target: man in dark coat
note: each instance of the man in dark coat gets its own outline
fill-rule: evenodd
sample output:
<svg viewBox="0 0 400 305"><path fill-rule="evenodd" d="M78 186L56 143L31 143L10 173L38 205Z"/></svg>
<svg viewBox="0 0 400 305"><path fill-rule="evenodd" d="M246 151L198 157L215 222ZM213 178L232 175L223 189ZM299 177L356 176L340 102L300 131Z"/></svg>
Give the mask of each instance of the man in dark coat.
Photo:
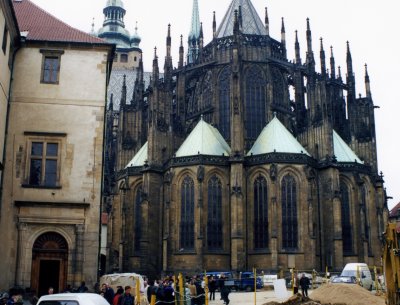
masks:
<svg viewBox="0 0 400 305"><path fill-rule="evenodd" d="M300 280L300 286L302 290L302 293L303 297L308 297L308 290L310 283L310 281L308 277L307 278L303 272L301 279Z"/></svg>

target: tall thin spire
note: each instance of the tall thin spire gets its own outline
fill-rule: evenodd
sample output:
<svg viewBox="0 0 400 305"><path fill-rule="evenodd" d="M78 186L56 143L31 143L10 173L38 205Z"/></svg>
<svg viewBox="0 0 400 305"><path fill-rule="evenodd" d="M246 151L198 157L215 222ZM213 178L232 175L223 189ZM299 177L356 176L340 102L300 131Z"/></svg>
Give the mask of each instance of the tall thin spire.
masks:
<svg viewBox="0 0 400 305"><path fill-rule="evenodd" d="M284 55L286 58L286 39L285 28L284 19L282 16L281 27L281 42L283 49Z"/></svg>
<svg viewBox="0 0 400 305"><path fill-rule="evenodd" d="M366 96L369 98L371 98L372 94L371 95L370 81L368 73L367 64L365 64L365 80Z"/></svg>
<svg viewBox="0 0 400 305"><path fill-rule="evenodd" d="M265 9L265 27L267 35L269 35L269 25L268 10L266 6Z"/></svg>
<svg viewBox="0 0 400 305"><path fill-rule="evenodd" d="M346 56L347 68L347 72L349 77L353 76L352 60L352 56L351 55L349 41L347 41L347 52Z"/></svg>
<svg viewBox="0 0 400 305"><path fill-rule="evenodd" d="M213 15L213 22L212 26L213 30L213 36L215 39L216 35L216 15L214 10Z"/></svg>
<svg viewBox="0 0 400 305"><path fill-rule="evenodd" d="M314 57L312 49L312 36L311 31L309 18L307 18L307 29L306 33L307 41L307 63L313 65L315 64Z"/></svg>
<svg viewBox="0 0 400 305"><path fill-rule="evenodd" d="M331 54L330 59L330 63L331 77L333 80L336 76L335 59L334 60L333 50L333 46L330 46Z"/></svg>
<svg viewBox="0 0 400 305"><path fill-rule="evenodd" d="M157 46L156 48L155 46L154 51L153 67L152 74L153 86L155 87L157 84L159 80L159 70L158 61L157 50Z"/></svg>
<svg viewBox="0 0 400 305"><path fill-rule="evenodd" d="M296 29L295 34L295 60L296 64L301 64L300 49L300 45L298 39L298 32Z"/></svg>
<svg viewBox="0 0 400 305"><path fill-rule="evenodd" d="M200 35L200 27L201 29L200 21L198 4L198 0L193 0L193 6L192 13L191 26L189 35L188 40L188 62L191 63L195 62L198 52L198 47Z"/></svg>
<svg viewBox="0 0 400 305"><path fill-rule="evenodd" d="M320 41L320 54L321 70L321 74L325 76L326 74L326 67L325 56L325 52L323 46L323 39L321 36Z"/></svg>
<svg viewBox="0 0 400 305"><path fill-rule="evenodd" d="M179 56L179 58L178 67L181 68L183 67L184 54L183 39L183 35L181 35L180 38Z"/></svg>

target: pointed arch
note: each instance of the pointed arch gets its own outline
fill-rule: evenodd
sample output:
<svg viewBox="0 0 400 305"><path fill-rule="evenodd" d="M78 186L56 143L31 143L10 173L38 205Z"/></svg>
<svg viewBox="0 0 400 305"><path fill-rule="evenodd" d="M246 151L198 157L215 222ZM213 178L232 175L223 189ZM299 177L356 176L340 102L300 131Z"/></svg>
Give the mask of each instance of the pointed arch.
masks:
<svg viewBox="0 0 400 305"><path fill-rule="evenodd" d="M254 249L264 249L268 248L268 195L267 182L265 178L260 174L259 176L255 178L253 186L254 194L253 202L254 212L253 211L254 219Z"/></svg>
<svg viewBox="0 0 400 305"><path fill-rule="evenodd" d="M229 142L230 138L230 114L231 110L230 101L230 96L231 88L230 90L231 67L227 65L221 72L218 79L219 95L219 130L224 138Z"/></svg>
<svg viewBox="0 0 400 305"><path fill-rule="evenodd" d="M266 125L266 83L264 75L261 69L257 66L253 65L246 71L245 82L246 89L245 94L245 125L246 139L249 140L249 145L251 146Z"/></svg>
<svg viewBox="0 0 400 305"><path fill-rule="evenodd" d="M222 184L220 179L214 174L208 181L207 196L207 244L208 250L222 250L223 246L223 234L222 211Z"/></svg>
<svg viewBox="0 0 400 305"><path fill-rule="evenodd" d="M352 233L351 222L351 201L350 203L351 198L349 188L347 184L342 179L340 182L341 206L341 215L342 235L343 253L348 254L352 253L353 247Z"/></svg>
<svg viewBox="0 0 400 305"><path fill-rule="evenodd" d="M142 236L142 212L141 208L143 199L142 196L143 192L142 185L141 183L137 188L135 193L134 206L134 250L135 252L140 251L140 243Z"/></svg>
<svg viewBox="0 0 400 305"><path fill-rule="evenodd" d="M180 235L180 249L184 249L184 251L190 250L194 250L194 182L192 178L188 176L185 176L182 182L181 187L181 200Z"/></svg>
<svg viewBox="0 0 400 305"><path fill-rule="evenodd" d="M293 250L298 248L298 223L297 200L297 185L296 180L291 174L287 174L282 178L281 185L281 197L282 219L282 248L285 250Z"/></svg>

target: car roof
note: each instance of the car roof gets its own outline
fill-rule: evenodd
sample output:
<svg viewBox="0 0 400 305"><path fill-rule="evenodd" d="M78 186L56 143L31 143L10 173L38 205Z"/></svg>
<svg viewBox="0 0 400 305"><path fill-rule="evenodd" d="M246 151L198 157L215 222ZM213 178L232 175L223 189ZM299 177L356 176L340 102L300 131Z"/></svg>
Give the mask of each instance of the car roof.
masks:
<svg viewBox="0 0 400 305"><path fill-rule="evenodd" d="M97 294L93 293L61 293L59 294L54 294L42 296L39 300L38 305L43 301L53 301L51 300L58 301L62 300L69 301L77 301L82 304L87 305L108 305L108 302L101 296Z"/></svg>

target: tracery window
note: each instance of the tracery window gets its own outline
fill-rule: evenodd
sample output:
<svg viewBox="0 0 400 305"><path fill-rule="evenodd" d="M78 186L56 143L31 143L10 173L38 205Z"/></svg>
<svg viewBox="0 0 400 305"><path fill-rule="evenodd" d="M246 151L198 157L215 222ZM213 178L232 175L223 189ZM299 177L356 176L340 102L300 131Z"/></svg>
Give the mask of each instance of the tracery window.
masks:
<svg viewBox="0 0 400 305"><path fill-rule="evenodd" d="M201 110L209 108L212 104L212 75L211 71L208 71L203 81L202 103L202 108Z"/></svg>
<svg viewBox="0 0 400 305"><path fill-rule="evenodd" d="M253 145L252 141L256 140L259 135L266 124L266 90L265 86L266 84L265 79L259 67L253 66L247 71L246 76L245 117L245 121L246 137Z"/></svg>
<svg viewBox="0 0 400 305"><path fill-rule="evenodd" d="M272 70L273 86L273 98L272 103L276 105L285 106L284 99L284 89L286 86L284 82L282 72L275 68Z"/></svg>
<svg viewBox="0 0 400 305"><path fill-rule="evenodd" d="M349 189L346 183L342 181L340 182L341 202L341 211L342 233L343 253L348 254L352 252L352 235L351 224L350 201L350 196Z"/></svg>
<svg viewBox="0 0 400 305"><path fill-rule="evenodd" d="M297 249L298 245L298 235L297 194L297 187L295 179L292 175L288 174L282 180L281 190L282 206L282 248L286 250L293 250Z"/></svg>
<svg viewBox="0 0 400 305"><path fill-rule="evenodd" d="M230 140L230 85L231 67L225 67L221 73L218 80L219 88L219 130L224 138L228 141Z"/></svg>
<svg viewBox="0 0 400 305"><path fill-rule="evenodd" d="M181 187L181 210L180 233L180 249L183 249L183 251L192 250L194 249L194 184L193 179L188 176L186 176L183 181Z"/></svg>
<svg viewBox="0 0 400 305"><path fill-rule="evenodd" d="M207 229L207 245L209 250L221 250L223 245L222 219L222 185L220 179L216 176L212 176L208 183L208 206Z"/></svg>
<svg viewBox="0 0 400 305"><path fill-rule="evenodd" d="M255 179L254 186L254 249L263 249L268 248L268 200L267 183L265 177L260 176Z"/></svg>
<svg viewBox="0 0 400 305"><path fill-rule="evenodd" d="M368 213L367 197L366 192L365 186L361 187L361 195L363 214L364 219L363 220L365 236L365 238L368 243L368 247L370 247L370 229Z"/></svg>
<svg viewBox="0 0 400 305"><path fill-rule="evenodd" d="M141 231L142 223L142 215L141 211L142 197L142 185L140 185L136 190L134 206L134 248L135 252L140 250L140 242L142 235L142 229Z"/></svg>

